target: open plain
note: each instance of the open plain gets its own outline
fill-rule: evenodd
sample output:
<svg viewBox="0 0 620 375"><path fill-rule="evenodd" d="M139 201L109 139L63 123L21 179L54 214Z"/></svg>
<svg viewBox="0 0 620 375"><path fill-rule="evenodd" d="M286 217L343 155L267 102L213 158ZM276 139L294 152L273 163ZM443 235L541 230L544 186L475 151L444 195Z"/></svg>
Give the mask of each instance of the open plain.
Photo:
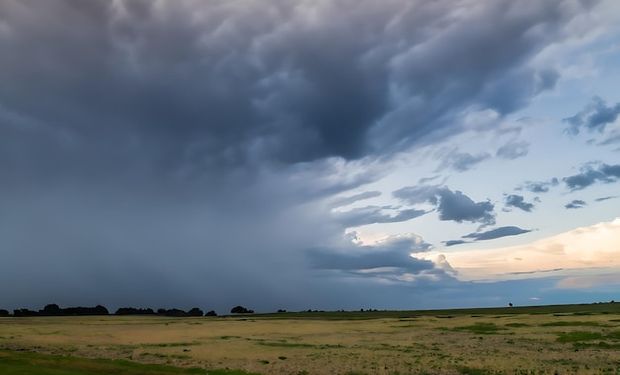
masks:
<svg viewBox="0 0 620 375"><path fill-rule="evenodd" d="M209 318L173 318L138 316L1 318L0 323L0 374L155 374L186 373L331 374L620 374L620 303L531 308L390 312L315 313L291 313Z"/></svg>

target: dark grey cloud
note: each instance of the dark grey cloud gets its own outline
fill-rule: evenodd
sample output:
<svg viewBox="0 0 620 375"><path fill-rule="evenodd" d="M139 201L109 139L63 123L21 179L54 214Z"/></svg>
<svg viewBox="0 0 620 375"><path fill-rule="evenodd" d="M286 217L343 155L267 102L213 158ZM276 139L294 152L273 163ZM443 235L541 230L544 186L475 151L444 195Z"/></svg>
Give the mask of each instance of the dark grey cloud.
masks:
<svg viewBox="0 0 620 375"><path fill-rule="evenodd" d="M172 306L228 308L241 302L262 311L285 302L292 308L349 306L374 297L391 307L402 306L412 290L393 292L370 282L349 286L337 279L323 279L307 264L304 249L325 246L342 238L343 226L331 213L330 198L374 181L385 172L373 163L402 150L459 134L462 115L468 111L491 110L503 116L521 108L542 91L552 88L559 77L553 69L530 63L539 51L570 36L569 22L589 12L587 1L554 0L517 6L507 0L472 7L464 0L417 1L387 0L296 2L279 1L123 0L5 0L0 2L0 199L3 209L0 218L0 292L7 307L44 305L51 298L63 305L90 304ZM493 215L490 202L474 202L462 193L443 190L435 198L442 219L490 223ZM414 215L414 211L401 211L395 215Z"/></svg>
<svg viewBox="0 0 620 375"><path fill-rule="evenodd" d="M525 201L524 197L520 195L513 194L511 195L506 196L505 201L505 205L508 207L515 207L527 212L531 212L534 207L534 204Z"/></svg>
<svg viewBox="0 0 620 375"><path fill-rule="evenodd" d="M447 247L463 244L468 243L468 241L462 240L449 240L441 242Z"/></svg>
<svg viewBox="0 0 620 375"><path fill-rule="evenodd" d="M581 200L573 200L565 205L564 207L567 209L579 209L584 207L588 204L585 201Z"/></svg>
<svg viewBox="0 0 620 375"><path fill-rule="evenodd" d="M337 207L341 207L349 205L359 201L377 197L381 195L381 192L377 191L368 191L350 196L338 198L332 201L331 206L335 208Z"/></svg>
<svg viewBox="0 0 620 375"><path fill-rule="evenodd" d="M439 214L439 219L443 221L468 222L477 222L486 225L493 225L495 222L494 205L489 201L476 202L460 191L453 191L444 186L423 186L405 187L393 192L393 196L409 204L429 203L435 206Z"/></svg>
<svg viewBox="0 0 620 375"><path fill-rule="evenodd" d="M595 199L596 202L600 202L609 200L618 198L618 196L607 196L603 197L600 197Z"/></svg>
<svg viewBox="0 0 620 375"><path fill-rule="evenodd" d="M428 212L424 210L412 209L402 209L390 207L372 206L366 206L364 207L355 208L348 211L341 211L334 213L334 216L337 221L347 228L370 224L381 223L389 223L404 222L423 215ZM394 211L393 215L386 213L386 212Z"/></svg>
<svg viewBox="0 0 620 375"><path fill-rule="evenodd" d="M528 233L532 230L524 229L514 226L503 226L488 231L471 233L462 237L465 238L472 239L476 241L490 240L508 236L513 236Z"/></svg>
<svg viewBox="0 0 620 375"><path fill-rule="evenodd" d="M452 191L445 189L440 192L440 199L437 208L440 220L449 220L459 222L469 221L470 222L478 222L485 225L491 225L495 223L495 216L493 211L494 206L490 201L475 202L466 195L459 191Z"/></svg>
<svg viewBox="0 0 620 375"><path fill-rule="evenodd" d="M452 151L442 156L441 162L437 170L452 169L459 172L463 172L468 170L472 168L483 161L488 159L492 156L485 152L474 154L463 152L459 152L456 150L452 150Z"/></svg>
<svg viewBox="0 0 620 375"><path fill-rule="evenodd" d="M526 156L528 154L530 145L529 142L523 141L512 141L502 146L497 150L496 155L497 157L511 160Z"/></svg>
<svg viewBox="0 0 620 375"><path fill-rule="evenodd" d="M616 182L620 177L620 164L616 165L610 165L602 163L598 164L590 163L581 168L580 173L563 178L563 180L567 187L572 190L580 190L585 188L598 182L607 183Z"/></svg>
<svg viewBox="0 0 620 375"><path fill-rule="evenodd" d="M545 193L549 191L551 187L557 186L559 184L559 180L557 178L553 178L548 181L526 181L523 186L518 187L516 190L521 190L525 189L526 190L535 193Z"/></svg>
<svg viewBox="0 0 620 375"><path fill-rule="evenodd" d="M428 251L432 246L416 237L404 237L392 237L372 246L362 246L351 243L335 248L316 248L307 251L307 255L315 268L320 269L353 272L361 272L379 269L390 269L382 271L389 273L411 273L415 274L435 268L434 262L411 257L412 252Z"/></svg>
<svg viewBox="0 0 620 375"><path fill-rule="evenodd" d="M562 120L570 125L568 131L573 134L578 134L583 127L589 131L595 131L603 132L608 124L614 123L620 114L620 103L610 106L608 106L604 100L597 96L594 96L591 101L584 109L573 116Z"/></svg>
<svg viewBox="0 0 620 375"><path fill-rule="evenodd" d="M396 150L429 139L454 134L455 118L468 108L492 109L503 115L523 107L533 96L554 86L558 74L549 68L537 69L525 63L546 46L566 36L566 23L588 10L587 2L556 0L522 6L520 12L511 12L512 2L505 0L461 12L452 0L413 4L400 0L355 2L357 12L350 12L348 2L303 3L279 1L224 4L191 0L154 2L145 0L119 1L94 0L85 5L71 0L30 1L6 0L0 6L3 28L0 65L2 115L26 123L1 134L6 139L41 143L51 149L70 138L62 162L67 162L76 151L106 152L123 161L129 153L148 152L154 167L176 168L189 162L197 169L266 159L284 162L308 161L333 155L349 159ZM307 13L314 13L316 22L307 23Z"/></svg>

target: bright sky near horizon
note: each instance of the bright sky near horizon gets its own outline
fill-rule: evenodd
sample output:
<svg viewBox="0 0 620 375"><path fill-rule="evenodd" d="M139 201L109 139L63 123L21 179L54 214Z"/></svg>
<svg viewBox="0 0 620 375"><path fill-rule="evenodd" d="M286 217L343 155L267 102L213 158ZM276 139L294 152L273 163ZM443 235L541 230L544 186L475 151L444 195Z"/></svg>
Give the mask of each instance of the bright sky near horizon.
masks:
<svg viewBox="0 0 620 375"><path fill-rule="evenodd" d="M412 308L584 302L620 299L620 3L614 0L551 0L540 2L461 0L344 0L248 0L230 1L166 0L49 0L0 0L0 298L6 309L57 304L224 309L241 303L259 311L307 309Z"/></svg>

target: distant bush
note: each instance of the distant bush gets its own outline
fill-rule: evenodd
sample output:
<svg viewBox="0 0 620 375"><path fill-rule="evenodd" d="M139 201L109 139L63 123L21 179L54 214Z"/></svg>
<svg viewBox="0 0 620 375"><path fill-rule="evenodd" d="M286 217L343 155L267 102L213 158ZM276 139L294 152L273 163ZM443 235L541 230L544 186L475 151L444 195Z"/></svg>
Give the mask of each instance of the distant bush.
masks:
<svg viewBox="0 0 620 375"><path fill-rule="evenodd" d="M10 315L8 310L0 309L0 317L6 317Z"/></svg>
<svg viewBox="0 0 620 375"><path fill-rule="evenodd" d="M250 314L254 313L254 310L248 309L242 306L236 306L231 309L231 313L236 314Z"/></svg>
<svg viewBox="0 0 620 375"><path fill-rule="evenodd" d="M285 313L288 311L284 309L279 309L278 308L277 313Z"/></svg>
<svg viewBox="0 0 620 375"><path fill-rule="evenodd" d="M213 310L208 311L205 315L206 316L217 316L217 313Z"/></svg>
<svg viewBox="0 0 620 375"><path fill-rule="evenodd" d="M139 308L127 307L125 308L119 308L115 313L115 315L154 315L155 313L153 309L149 308Z"/></svg>

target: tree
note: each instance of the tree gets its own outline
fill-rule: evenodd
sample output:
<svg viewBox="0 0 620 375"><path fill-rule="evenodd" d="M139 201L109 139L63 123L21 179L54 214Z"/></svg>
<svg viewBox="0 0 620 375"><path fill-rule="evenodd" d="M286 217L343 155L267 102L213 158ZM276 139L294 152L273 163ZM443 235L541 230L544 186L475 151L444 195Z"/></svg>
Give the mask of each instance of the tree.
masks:
<svg viewBox="0 0 620 375"><path fill-rule="evenodd" d="M0 309L0 317L8 317L9 315L9 311L2 309Z"/></svg>
<svg viewBox="0 0 620 375"><path fill-rule="evenodd" d="M23 309L18 309L14 310L14 314L12 314L16 317L27 317L38 316L39 314L38 312L29 310L30 309L21 308Z"/></svg>
<svg viewBox="0 0 620 375"><path fill-rule="evenodd" d="M49 304L44 307L44 309L39 311L40 315L51 316L58 316L63 315L63 312L61 308L56 304Z"/></svg>
<svg viewBox="0 0 620 375"><path fill-rule="evenodd" d="M188 315L185 311L178 309L174 308L172 309L164 310L164 311L163 315L171 317L187 317Z"/></svg>
<svg viewBox="0 0 620 375"><path fill-rule="evenodd" d="M125 308L120 308L116 311L115 315L152 315L156 313L150 308L139 308L127 307Z"/></svg>
<svg viewBox="0 0 620 375"><path fill-rule="evenodd" d="M213 310L208 311L205 315L205 316L209 316L212 317L217 316L217 313Z"/></svg>
<svg viewBox="0 0 620 375"><path fill-rule="evenodd" d="M250 314L254 313L254 311L250 309L248 309L242 306L236 306L231 309L231 313L236 314Z"/></svg>
<svg viewBox="0 0 620 375"><path fill-rule="evenodd" d="M513 304L511 302L507 305L509 305L509 307L513 307Z"/></svg>
<svg viewBox="0 0 620 375"><path fill-rule="evenodd" d="M203 310L200 309L195 307L188 311L187 315L194 317L200 317L204 316L204 314Z"/></svg>

